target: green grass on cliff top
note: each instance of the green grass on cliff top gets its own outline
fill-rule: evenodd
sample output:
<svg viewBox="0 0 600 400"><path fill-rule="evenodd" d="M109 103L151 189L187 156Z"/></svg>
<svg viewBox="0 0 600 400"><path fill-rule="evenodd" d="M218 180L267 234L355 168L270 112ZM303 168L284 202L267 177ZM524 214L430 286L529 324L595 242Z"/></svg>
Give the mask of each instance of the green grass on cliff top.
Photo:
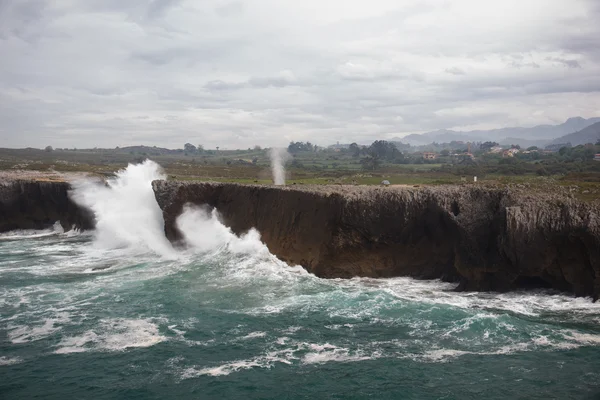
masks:
<svg viewBox="0 0 600 400"><path fill-rule="evenodd" d="M33 171L86 172L106 175L123 168L130 162L139 162L146 158L150 158L162 165L169 179L189 181L211 181L247 184L272 184L271 173L268 160L262 150L255 153L249 152L221 151L218 155L204 156L131 154L116 153L108 151L63 151L45 152L33 149L27 150L0 149L0 171ZM458 174L443 170L442 164L385 164L380 171L362 171L359 159L337 154L321 154L317 155L309 153L296 157L296 166L288 165L287 183L291 185L318 185L333 184L380 185L384 179L395 185L439 185L465 183ZM554 187L568 187L570 192L576 197L586 201L600 200L600 174L583 172L543 177L534 174L512 175L490 174L478 176L478 183L494 183L503 185L516 184L547 191ZM473 175L464 176L467 183L473 183ZM257 163L251 163L253 157L257 157Z"/></svg>

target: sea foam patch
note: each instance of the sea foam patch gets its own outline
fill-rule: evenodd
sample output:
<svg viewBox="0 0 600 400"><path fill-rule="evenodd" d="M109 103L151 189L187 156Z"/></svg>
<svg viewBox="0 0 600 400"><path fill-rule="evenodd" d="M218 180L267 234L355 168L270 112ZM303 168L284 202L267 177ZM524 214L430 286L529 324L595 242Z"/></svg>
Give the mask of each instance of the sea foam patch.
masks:
<svg viewBox="0 0 600 400"><path fill-rule="evenodd" d="M150 320L144 319L118 319L108 319L100 321L98 327L92 330L87 331L81 335L64 338L58 345L54 353L61 354L65 354L92 350L117 351L121 351L132 348L137 348L150 347L168 339L159 333L158 326Z"/></svg>
<svg viewBox="0 0 600 400"><path fill-rule="evenodd" d="M63 324L70 322L70 317L68 313L61 312L56 314L51 318L45 318L42 320L42 324L36 325L9 325L9 330L7 335L12 344L21 344L44 339L54 334L61 329Z"/></svg>
<svg viewBox="0 0 600 400"><path fill-rule="evenodd" d="M0 366L7 366L21 363L23 360L19 357L12 357L0 356Z"/></svg>

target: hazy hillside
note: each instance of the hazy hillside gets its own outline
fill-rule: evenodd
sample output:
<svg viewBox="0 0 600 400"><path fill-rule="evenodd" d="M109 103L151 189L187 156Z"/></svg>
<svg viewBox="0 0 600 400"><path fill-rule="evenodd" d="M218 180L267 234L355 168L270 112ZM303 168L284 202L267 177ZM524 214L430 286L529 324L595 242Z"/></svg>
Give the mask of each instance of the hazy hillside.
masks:
<svg viewBox="0 0 600 400"><path fill-rule="evenodd" d="M552 141L549 139L527 139L508 137L501 140L496 141L501 145L518 145L523 148L527 148L531 146L545 147L547 145Z"/></svg>
<svg viewBox="0 0 600 400"><path fill-rule="evenodd" d="M563 123L558 125L540 125L529 128L521 127L512 127L489 130L478 130L462 132L463 131L441 130L429 132L422 134L414 134L408 135L403 138L394 138L393 141L400 141L414 145L422 145L434 142L441 143L455 141L485 141L492 140L501 143L527 145L535 145L542 146L559 137L575 132L579 131L593 124L600 122L600 117L587 119L580 117L569 118L569 119Z"/></svg>
<svg viewBox="0 0 600 400"><path fill-rule="evenodd" d="M590 143L594 144L600 140L600 122L598 122L581 130L558 138L552 141L552 144L570 143L574 146Z"/></svg>

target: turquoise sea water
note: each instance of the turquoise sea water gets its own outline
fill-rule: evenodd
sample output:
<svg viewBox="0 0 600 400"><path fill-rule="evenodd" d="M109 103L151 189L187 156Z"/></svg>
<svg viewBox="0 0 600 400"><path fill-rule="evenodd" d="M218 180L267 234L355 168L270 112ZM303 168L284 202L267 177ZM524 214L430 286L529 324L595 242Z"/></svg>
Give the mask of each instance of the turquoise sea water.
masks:
<svg viewBox="0 0 600 400"><path fill-rule="evenodd" d="M109 186L86 183L76 185L74 197L94 211L98 220L97 230L89 234L63 233L58 228L37 232L13 232L0 236L0 399L249 399L600 399L600 303L550 292L495 293L455 293L453 284L404 278L380 279L323 280L281 262L270 254L255 231L238 238L220 223L216 215L188 208L178 222L185 237L185 250L175 249L163 238L161 215L150 188L151 180L161 176L157 165L147 163L124 170Z"/></svg>
<svg viewBox="0 0 600 400"><path fill-rule="evenodd" d="M323 280L282 264L253 242L248 251L233 250L226 244L200 254L189 252L174 260L163 260L150 253L134 253L131 249L97 250L92 236L56 234L37 238L3 238L0 242L0 399L122 398L127 399L164 398L322 398L477 399L533 398L584 399L600 398L600 306L589 301L551 293L480 294L451 292L452 284L398 279Z"/></svg>

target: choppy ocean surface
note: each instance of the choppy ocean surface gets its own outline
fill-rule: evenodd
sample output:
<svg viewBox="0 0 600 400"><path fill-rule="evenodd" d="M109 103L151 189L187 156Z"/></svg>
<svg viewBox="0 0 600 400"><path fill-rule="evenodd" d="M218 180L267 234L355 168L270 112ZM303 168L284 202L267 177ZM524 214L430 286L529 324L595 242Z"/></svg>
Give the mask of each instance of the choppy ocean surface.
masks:
<svg viewBox="0 0 600 400"><path fill-rule="evenodd" d="M188 208L178 223L186 238L186 250L174 249L162 236L160 214L148 184L161 173L156 165L146 163L123 171L109 187L84 182L77 186L76 197L97 213L99 229L92 233L63 233L60 228L36 232L12 232L0 236L0 398L5 399L146 399L215 398L309 399L326 398L353 399L600 399L600 303L547 291L502 294L453 292L454 285L435 281L418 281L406 278L380 279L323 280L276 260L261 243L257 231L238 238L219 222L215 215Z"/></svg>

